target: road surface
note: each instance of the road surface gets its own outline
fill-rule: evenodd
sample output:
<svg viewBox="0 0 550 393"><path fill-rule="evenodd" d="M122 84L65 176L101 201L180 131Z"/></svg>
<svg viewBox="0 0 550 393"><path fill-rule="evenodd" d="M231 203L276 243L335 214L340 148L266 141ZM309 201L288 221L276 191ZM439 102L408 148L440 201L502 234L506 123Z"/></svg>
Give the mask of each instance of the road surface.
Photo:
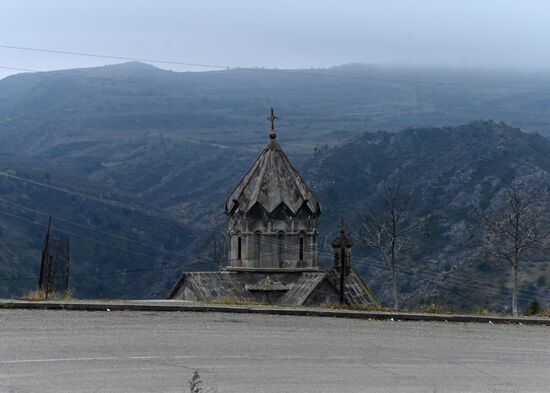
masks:
<svg viewBox="0 0 550 393"><path fill-rule="evenodd" d="M337 393L404 392L550 392L550 327L540 326L381 321L243 314L200 313L106 312L15 310L0 310L0 392L21 393L92 393L179 393L188 392L187 384L194 370L198 368L206 392L333 392Z"/></svg>

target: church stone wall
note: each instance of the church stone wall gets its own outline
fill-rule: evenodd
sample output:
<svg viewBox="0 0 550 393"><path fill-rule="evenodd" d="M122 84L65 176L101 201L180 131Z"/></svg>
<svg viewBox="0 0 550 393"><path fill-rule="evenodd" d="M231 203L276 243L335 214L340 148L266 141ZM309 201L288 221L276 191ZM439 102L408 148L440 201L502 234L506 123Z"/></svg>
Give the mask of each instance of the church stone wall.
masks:
<svg viewBox="0 0 550 393"><path fill-rule="evenodd" d="M241 214L229 217L229 234L230 238L229 267L238 268L252 269L256 268L265 269L310 269L318 267L317 254L317 219L302 209L295 215L289 213L283 218L277 214L258 213L254 211L245 217Z"/></svg>
<svg viewBox="0 0 550 393"><path fill-rule="evenodd" d="M228 198L225 211L228 216L228 234L230 238L229 268L238 269L317 269L317 218L321 213L318 199L302 178L278 144L275 131L272 127L268 143L258 158Z"/></svg>

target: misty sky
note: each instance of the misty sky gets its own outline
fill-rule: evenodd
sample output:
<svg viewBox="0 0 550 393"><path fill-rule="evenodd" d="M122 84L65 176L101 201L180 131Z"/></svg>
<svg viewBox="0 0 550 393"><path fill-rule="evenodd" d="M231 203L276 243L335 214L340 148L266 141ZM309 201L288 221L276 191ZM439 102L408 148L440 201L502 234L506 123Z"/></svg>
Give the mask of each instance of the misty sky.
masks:
<svg viewBox="0 0 550 393"><path fill-rule="evenodd" d="M142 1L138 0L2 0L0 4L0 45L8 45L212 64L245 67L260 66L284 68L323 67L353 62L462 67L550 69L550 0L455 0L337 0L270 0L173 0ZM100 65L119 61L72 56L19 51L0 48L0 66L44 70ZM178 70L208 70L204 68L162 65L162 67ZM16 72L0 69L0 77Z"/></svg>

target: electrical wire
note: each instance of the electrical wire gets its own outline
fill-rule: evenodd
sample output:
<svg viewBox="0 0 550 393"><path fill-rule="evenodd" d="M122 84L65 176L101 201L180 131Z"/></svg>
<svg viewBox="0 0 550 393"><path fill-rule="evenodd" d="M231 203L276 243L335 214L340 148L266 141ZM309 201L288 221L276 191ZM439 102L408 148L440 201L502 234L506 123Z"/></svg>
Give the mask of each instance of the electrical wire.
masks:
<svg viewBox="0 0 550 393"><path fill-rule="evenodd" d="M110 77L102 77L77 74L69 70L62 70L48 71L33 69L4 66L0 66L0 69L12 70L26 72L37 73L41 73L49 77L54 78L60 75L67 76L74 79L81 80L94 80L112 83L113 82L132 85L140 85L147 88L151 88L151 83L135 79L133 80ZM486 113L494 113L494 112L507 114L548 115L547 112L513 110L509 110L496 108L479 108L457 107L451 107L453 108L440 109L444 111L452 111L456 113L459 111ZM377 114L383 116L380 118L392 117L396 115L413 114L419 114L427 112L420 112L409 111L405 112L397 112L379 111L377 112L369 111L369 115ZM158 85L165 84L166 86L173 87L173 84L166 84L160 80L155 82ZM226 146L234 149L234 147Z"/></svg>
<svg viewBox="0 0 550 393"><path fill-rule="evenodd" d="M323 77L381 82L392 82L452 86L465 86L478 87L480 83L470 83L451 81L443 81L419 79L393 78L381 78L365 77L354 75L332 74L317 72L302 71L261 67L235 67L226 65L214 64L207 64L198 62L176 61L172 60L143 58L104 54L90 53L83 51L71 51L43 48L37 48L3 44L0 44L0 48L13 50L77 56L130 61L146 62L151 63L188 66L214 69L231 70L239 70L269 73L273 73L297 75L305 75L319 77ZM491 87L498 88L511 89L549 91L550 87L509 85L492 85Z"/></svg>
<svg viewBox="0 0 550 393"><path fill-rule="evenodd" d="M6 173L0 172L0 175L59 191L65 193L75 195L119 208L129 209L133 211L139 211L145 214L177 223L184 223L190 226L197 227L204 231L215 231L225 233L225 227L203 224L198 224L190 220L183 219L174 215L160 213L149 209L145 209L108 199L95 197L85 194L57 187ZM501 292L497 289L488 288L486 283L477 285L475 281L470 280L466 282L453 282L453 278L446 278L444 282L453 284L458 286L469 287L474 289L488 291L497 294ZM103 245L149 258L158 259L158 257L147 254L140 253L94 239L77 234L71 233L75 236L87 239ZM262 242L266 244L270 243L275 246L282 245L278 239L270 239L262 238ZM332 257L332 253L319 249L318 253L322 256ZM411 270L411 274L422 274ZM3 214L14 215L4 211ZM133 241L135 240L126 238L126 240ZM523 292L531 292L528 290L523 290ZM538 293L538 291L531 291L533 293ZM80 225L80 224L73 222L73 224ZM48 214L43 212L41 214Z"/></svg>
<svg viewBox="0 0 550 393"><path fill-rule="evenodd" d="M496 294L499 293L499 289L492 289L487 287L487 283L483 283L478 286L471 280L467 282L456 282L453 284L457 285L469 287L480 290L484 290L492 292ZM198 227L203 230L225 233L225 228L218 226L199 224L187 220L186 225ZM91 197L85 194L77 193L77 195L86 198L118 207L123 207L128 208L127 204L121 204L118 202L101 198ZM43 186L54 189L61 192L72 193L70 190L63 189L53 186L12 175L7 176L18 180L27 181L37 185ZM276 239L271 240L266 238L262 238L262 242L265 244L270 244L276 246L282 244ZM323 255L332 257L332 253L319 249L318 252L322 257ZM167 219L171 221L174 219L170 216L166 216L160 215L160 218ZM446 278L444 281L453 283L452 278ZM144 214L151 214L151 210L143 210ZM133 210L142 211L142 209L130 207ZM177 220L174 222L179 222L182 220ZM156 213L154 216L159 217Z"/></svg>
<svg viewBox="0 0 550 393"><path fill-rule="evenodd" d="M182 65L230 70L240 70L283 73L289 74L358 79L373 81L432 84L467 86L471 86L474 84L440 81L374 78L369 78L346 75L341 75L296 71L259 68L235 68L227 66L186 62L116 56L78 52L73 52L34 48L20 47L5 45L0 45L0 48L42 52L112 59L148 62L163 64ZM145 214L171 221L175 223L194 226L207 231L225 231L223 227L196 223L191 220L182 218L172 214L160 213L115 201L107 201L103 198L99 198L68 190L50 186L50 188L65 192L102 203L108 203L115 207L139 211ZM158 259L158 257L121 248L95 239L72 233L75 236L107 246L117 248L123 251L150 258ZM492 85L493 88L501 88L531 90L550 90L550 88L530 87L511 85L513 86L502 86ZM153 247L153 245L114 235L91 228L85 228L103 234L139 244L148 247ZM456 284L477 289L491 290L490 288L477 286L471 280L466 283L462 282ZM541 114L541 112L512 111L505 111L497 109L487 109L491 111L495 111L507 113L518 113ZM31 69L2 66L0 68L26 72L38 72ZM269 243L276 246L281 244L278 239L273 240L262 238L263 243ZM154 249L180 256L189 257L173 251L156 247ZM28 179L24 180L40 186L48 187L48 185ZM469 108L457 108L461 110L468 110L481 111L481 109ZM332 254L319 250L318 252L327 256L332 256ZM453 283L452 279L446 278L446 283ZM84 226L71 221L71 225ZM101 79L111 80L114 78L102 78ZM101 275L110 273L95 273ZM21 178L9 175L13 178ZM14 203L3 200L7 203ZM68 222L68 220L60 219Z"/></svg>
<svg viewBox="0 0 550 393"><path fill-rule="evenodd" d="M147 254L140 253L107 243L72 232L64 231L74 236L106 246L153 259L158 261L158 257ZM409 269L407 274L407 269L400 269L398 273L410 279L411 276L424 276L423 281L427 280L431 283L441 288L441 284L434 283L433 276L413 271ZM461 282L455 283L456 286L469 287L474 289L492 293L497 295L501 293L499 290L490 288L485 285L476 285L470 281L465 283ZM91 273L80 275L73 275L74 277L83 276L99 276L113 274L124 274L137 272L158 271L159 269L149 269L127 270L104 273ZM0 214L4 214L10 216L28 221L32 223L46 227L47 225L30 219L0 210ZM161 271L170 268L188 268L197 263L203 262L206 257L202 259L200 258L194 263L183 265L178 265L160 268ZM332 256L332 253L320 250L317 253ZM531 300L519 294L518 298L526 301ZM364 265L360 259L354 263L357 265ZM23 280L33 280L37 277L31 277L29 278L23 278ZM451 279L445 279L445 283L453 283ZM381 263L381 268L386 269L385 264ZM367 266L373 266L372 260ZM74 223L74 222L64 219L66 222ZM299 249L295 247L293 254ZM156 248L161 251L167 251L162 249ZM36 209L28 209L32 211L36 211ZM453 291L449 288L445 287L449 291ZM47 215L47 213L39 212L42 214ZM270 255L263 254L265 257Z"/></svg>
<svg viewBox="0 0 550 393"><path fill-rule="evenodd" d="M158 247L158 244L148 243L111 233L99 230L88 225L84 225L80 223L66 219L56 215L55 218L56 221L62 221L72 225L117 239L126 241L134 243L141 245L145 247L153 248L161 252L165 253L169 253L178 256L187 258L190 256L185 254L164 248ZM51 214L37 209L30 208L14 202L6 200L0 197L0 202L8 204L42 215L47 216Z"/></svg>
<svg viewBox="0 0 550 393"><path fill-rule="evenodd" d="M204 68L225 69L231 68L232 67L209 64L177 61L143 58L110 55L68 51L55 50L51 49L35 48L17 46L7 45L0 45L0 48L17 50L22 51L27 51L49 53L56 54L71 55L85 57L101 58L106 59L120 60L152 63L198 67Z"/></svg>

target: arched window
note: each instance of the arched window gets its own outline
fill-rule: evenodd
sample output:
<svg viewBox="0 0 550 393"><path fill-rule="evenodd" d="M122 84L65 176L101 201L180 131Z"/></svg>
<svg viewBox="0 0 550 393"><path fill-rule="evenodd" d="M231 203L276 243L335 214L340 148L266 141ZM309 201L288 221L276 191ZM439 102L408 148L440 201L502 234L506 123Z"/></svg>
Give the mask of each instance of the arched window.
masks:
<svg viewBox="0 0 550 393"><path fill-rule="evenodd" d="M277 243L278 247L279 264L282 268L284 262L286 258L286 249L285 234L283 231L279 231L278 235L278 239Z"/></svg>
<svg viewBox="0 0 550 393"><path fill-rule="evenodd" d="M260 231L256 231L254 235L254 256L257 260L258 266L260 265L261 253L261 233Z"/></svg>
<svg viewBox="0 0 550 393"><path fill-rule="evenodd" d="M304 237L302 236L300 236L299 241L299 260L302 261L304 260Z"/></svg>
<svg viewBox="0 0 550 393"><path fill-rule="evenodd" d="M238 260L242 259L242 239L240 235L237 238L237 258Z"/></svg>

